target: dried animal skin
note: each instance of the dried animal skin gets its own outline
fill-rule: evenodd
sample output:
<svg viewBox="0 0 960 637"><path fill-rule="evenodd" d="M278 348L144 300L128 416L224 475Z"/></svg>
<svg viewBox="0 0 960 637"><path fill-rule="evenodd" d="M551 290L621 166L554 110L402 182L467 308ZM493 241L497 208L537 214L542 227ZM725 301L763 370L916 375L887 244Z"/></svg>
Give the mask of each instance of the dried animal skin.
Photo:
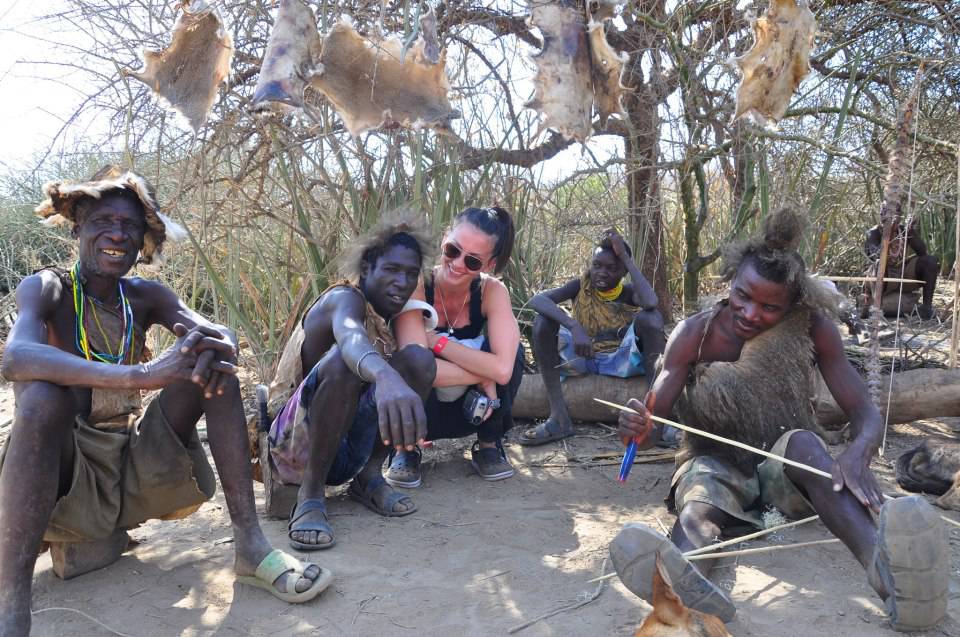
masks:
<svg viewBox="0 0 960 637"><path fill-rule="evenodd" d="M314 73L320 49L320 40L313 11L300 0L281 0L277 18L272 30L253 96L252 105L255 110L264 110L276 106L302 107L304 91L310 78Z"/></svg>
<svg viewBox="0 0 960 637"><path fill-rule="evenodd" d="M428 12L419 18L420 32L423 43L423 55L426 60L434 64L439 63L441 53L438 36L436 15L432 5Z"/></svg>
<svg viewBox="0 0 960 637"><path fill-rule="evenodd" d="M772 0L766 14L753 23L755 42L751 50L735 60L743 74L737 93L735 120L743 116L749 116L762 126L768 122L777 123L783 116L793 93L810 70L809 59L817 27L814 16L804 2L799 3L795 0Z"/></svg>
<svg viewBox="0 0 960 637"><path fill-rule="evenodd" d="M593 87L591 57L584 14L575 7L577 3L566 0L558 3L532 0L530 4L531 12L529 22L543 33L543 50L533 57L537 67L534 98L525 106L540 111L544 117L543 125L554 129L564 136L582 142L590 135L593 100Z"/></svg>
<svg viewBox="0 0 960 637"><path fill-rule="evenodd" d="M185 118L193 130L197 131L204 123L216 97L218 87L229 74L233 50L232 38L224 30L222 21L216 10L208 7L205 2L184 3L184 11L175 24L170 45L161 51L143 50L144 68L139 73L124 69L123 74L132 76L148 85L170 108Z"/></svg>
<svg viewBox="0 0 960 637"><path fill-rule="evenodd" d="M624 65L629 57L625 54L616 52L607 41L604 32L603 21L591 21L588 30L591 58L591 67L594 98L601 126L605 125L610 115L624 113L621 101L624 89L621 81Z"/></svg>
<svg viewBox="0 0 960 637"><path fill-rule="evenodd" d="M449 89L445 66L445 52L441 50L438 64L429 63L426 55L422 36L406 53L406 60L401 63L402 41L395 36L373 41L358 34L348 16L344 16L324 37L318 70L311 79L310 86L321 92L334 106L343 119L348 130L355 136L367 130L385 126L430 127L442 130L448 128L450 120L459 117L459 113L451 108L447 95Z"/></svg>

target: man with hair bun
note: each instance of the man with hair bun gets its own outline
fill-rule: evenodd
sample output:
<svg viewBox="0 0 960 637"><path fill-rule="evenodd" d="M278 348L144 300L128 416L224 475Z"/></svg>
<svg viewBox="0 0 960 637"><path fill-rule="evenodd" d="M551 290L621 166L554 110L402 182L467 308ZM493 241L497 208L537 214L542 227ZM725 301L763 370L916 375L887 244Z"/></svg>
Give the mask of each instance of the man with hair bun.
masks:
<svg viewBox="0 0 960 637"><path fill-rule="evenodd" d="M275 478L281 483L299 485L298 498L288 524L288 537L293 548L306 551L330 548L336 541L326 513L325 486L350 483L348 495L382 516L393 517L409 515L417 509L410 498L395 491L382 477L382 466L390 448L411 450L426 437L426 419L423 402L434 380L436 367L432 353L417 344L399 348L391 326L392 319L409 310L427 311L436 317L425 303L408 302L417 286L422 270L433 259L432 241L421 216L406 208L386 216L367 235L357 238L342 260L341 270L346 278L328 287L310 306L285 347L270 392L270 405L280 408L269 432L270 458Z"/></svg>
<svg viewBox="0 0 960 637"><path fill-rule="evenodd" d="M869 466L882 438L882 420L863 382L846 359L834 318L838 297L810 276L797 249L803 228L803 213L789 205L765 218L761 235L729 247L724 254L724 278L730 282L729 296L712 309L690 317L677 326L668 340L661 372L643 402L633 398L627 404L638 413L621 413L619 431L624 444L636 439L642 449L657 442L661 426L649 417L676 418L684 424L756 447L832 474L831 479L700 436L685 433L666 503L678 516L669 539L641 524L628 524L610 545L611 558L622 581L632 591L650 601L652 575L658 553L685 605L732 621L736 609L728 597L706 577L713 560L689 562L683 552L708 545L724 534L735 536L763 526L762 510L770 506L795 519L818 514L825 526L848 547L867 572L867 581L885 603L892 625L899 630L922 630L935 626L946 613L949 553L941 520L926 501L916 496L886 501ZM827 451L814 416L815 366L850 422L852 440L835 461Z"/></svg>

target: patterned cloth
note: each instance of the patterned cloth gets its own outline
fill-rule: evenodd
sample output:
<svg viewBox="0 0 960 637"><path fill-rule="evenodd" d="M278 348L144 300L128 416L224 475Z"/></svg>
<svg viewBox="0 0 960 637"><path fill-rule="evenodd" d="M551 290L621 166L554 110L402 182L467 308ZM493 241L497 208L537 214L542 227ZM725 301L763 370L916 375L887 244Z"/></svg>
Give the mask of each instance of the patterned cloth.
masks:
<svg viewBox="0 0 960 637"><path fill-rule="evenodd" d="M581 286L579 292L572 302L572 316L584 329L594 342L594 352L612 352L617 350L623 339L618 335L622 329L631 324L640 307L618 301L607 301L602 299L593 285L588 271L581 278Z"/></svg>
<svg viewBox="0 0 960 637"><path fill-rule="evenodd" d="M637 339L631 322L617 348L613 351L595 352L592 358L579 357L574 350L572 334L566 327L560 326L558 334L558 348L560 357L564 364L560 369L563 377L580 375L595 374L614 377L626 378L645 374L644 357L637 344Z"/></svg>
<svg viewBox="0 0 960 637"><path fill-rule="evenodd" d="M310 446L308 426L310 417L310 407L320 382L320 369L330 355L340 356L338 351L327 353L304 378L302 371L301 350L304 340L304 332L301 320L284 349L275 378L270 387L269 404L280 409L271 426L269 435L270 457L279 481L286 484L300 484L309 460ZM362 469L370 457L379 432L375 395L375 385L365 383L352 424L342 440L333 464L327 476L327 484L336 485L349 481ZM367 301L364 322L367 334L378 353L388 359L397 350L396 339L386 322ZM339 287L349 287L361 291L346 280L329 286L314 303L330 290Z"/></svg>

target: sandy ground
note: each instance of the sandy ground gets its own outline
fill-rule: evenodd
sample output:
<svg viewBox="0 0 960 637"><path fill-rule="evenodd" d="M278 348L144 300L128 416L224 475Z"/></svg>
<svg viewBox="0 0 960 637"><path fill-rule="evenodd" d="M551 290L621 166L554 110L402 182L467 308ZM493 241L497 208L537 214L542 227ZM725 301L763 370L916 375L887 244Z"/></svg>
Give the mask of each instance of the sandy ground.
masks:
<svg viewBox="0 0 960 637"><path fill-rule="evenodd" d="M672 463L637 464L626 486L616 483L616 465L578 467L578 461L619 449L608 429L581 425L576 438L532 450L511 444L507 450L518 471L513 480L485 484L469 468L467 441L442 444L426 452L424 486L412 493L420 511L399 520L380 518L339 492L331 498L331 521L339 538L336 547L313 557L336 574L335 583L320 598L302 606L287 605L260 591L233 583L231 533L222 496L218 496L192 517L178 522L150 522L131 533L141 543L108 568L63 583L53 575L48 553L39 558L34 579L34 609L69 608L80 610L122 633L138 637L178 635L259 636L328 635L501 635L530 620L593 595L599 585L586 583L603 570L609 541L626 522L673 523L662 502L669 483ZM728 626L732 635L862 637L893 634L856 560L840 545L824 545L724 560L713 576L730 591L739 609L736 620ZM631 635L651 608L613 578L593 602L542 620L516 634L526 637L554 635ZM876 461L876 471L893 491L891 460L928 432L953 433L960 420L925 421L892 429L886 458ZM112 635L77 613L53 609L35 616L34 636ZM960 635L960 587L960 528L951 527L953 589L948 620L928 635ZM816 522L750 546L829 538L823 526ZM12 387L0 384L0 439L9 431L13 405ZM277 546L286 547L285 521L261 520L267 535ZM258 502L262 509L262 490L257 483Z"/></svg>

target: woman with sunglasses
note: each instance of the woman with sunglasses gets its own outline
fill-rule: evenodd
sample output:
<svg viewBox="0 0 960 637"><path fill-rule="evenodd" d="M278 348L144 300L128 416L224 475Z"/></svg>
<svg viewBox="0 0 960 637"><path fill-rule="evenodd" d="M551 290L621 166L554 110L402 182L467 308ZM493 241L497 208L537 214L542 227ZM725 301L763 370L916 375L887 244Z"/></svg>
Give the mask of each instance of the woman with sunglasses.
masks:
<svg viewBox="0 0 960 637"><path fill-rule="evenodd" d="M426 405L429 440L477 435L472 451L472 464L482 479L492 481L510 478L515 473L504 452L502 438L513 423L511 408L521 380L523 360L519 329L506 286L492 275L500 273L509 262L515 234L512 216L502 208L467 208L457 216L443 240L440 263L434 268L432 279L422 284L411 298L424 300L435 308L440 321L435 331L425 332L423 323L414 312L399 316L394 327L400 346L415 342L429 347L437 358L437 375ZM398 452L392 459L385 477L392 486L412 488L421 485L420 450ZM488 408L483 411L484 397L490 400Z"/></svg>

